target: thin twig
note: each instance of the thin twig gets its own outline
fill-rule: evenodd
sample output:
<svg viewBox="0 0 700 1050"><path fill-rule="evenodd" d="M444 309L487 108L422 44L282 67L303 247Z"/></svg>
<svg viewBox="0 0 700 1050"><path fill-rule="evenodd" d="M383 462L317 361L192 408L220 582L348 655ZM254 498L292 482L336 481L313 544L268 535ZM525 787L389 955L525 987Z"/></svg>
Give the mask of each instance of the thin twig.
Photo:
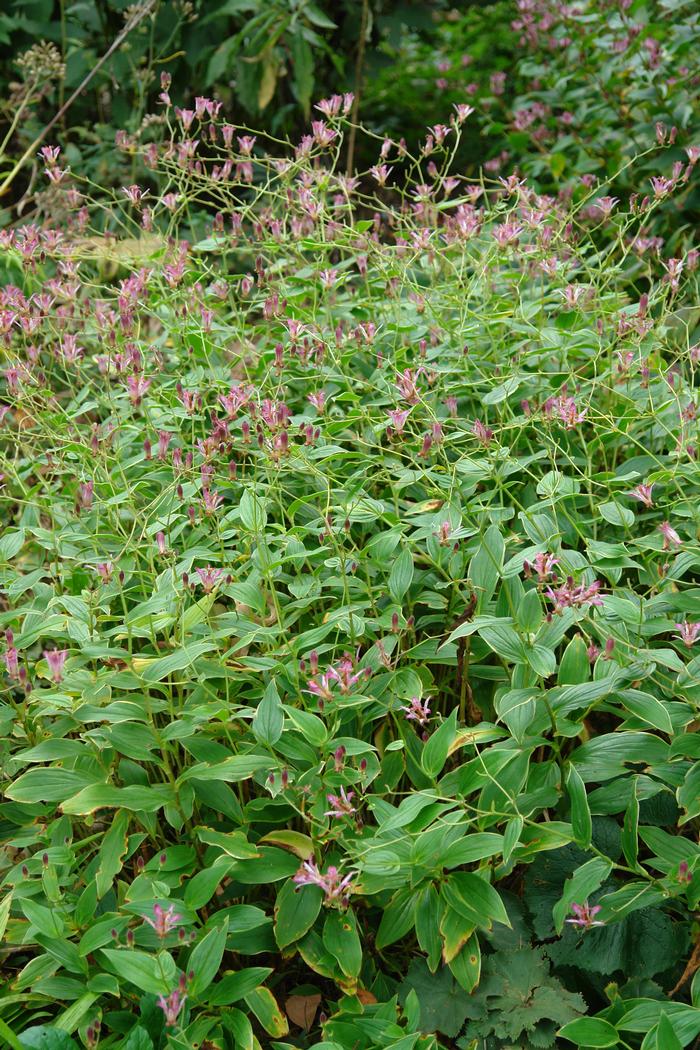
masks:
<svg viewBox="0 0 700 1050"><path fill-rule="evenodd" d="M0 198L8 191L17 174L23 167L29 158L33 156L37 148L42 142L51 129L59 122L75 100L84 90L99 70L107 61L128 35L154 8L156 0L147 0L144 6L137 11L127 22L122 30L105 53L93 67L73 93L64 103L45 127L33 141L11 171L0 185Z"/></svg>

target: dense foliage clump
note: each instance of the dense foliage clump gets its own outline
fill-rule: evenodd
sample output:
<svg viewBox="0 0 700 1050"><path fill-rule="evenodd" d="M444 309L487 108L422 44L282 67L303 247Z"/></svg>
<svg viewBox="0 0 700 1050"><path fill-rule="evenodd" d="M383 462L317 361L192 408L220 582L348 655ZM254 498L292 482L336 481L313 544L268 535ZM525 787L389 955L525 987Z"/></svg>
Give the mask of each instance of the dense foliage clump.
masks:
<svg viewBox="0 0 700 1050"><path fill-rule="evenodd" d="M460 101L414 145L356 128L351 93L320 101L305 135L293 145L228 120L222 102L205 96L179 106L166 73L148 136L119 135L119 164L130 163L139 180L101 192L51 144L40 149L47 182L30 217L1 231L0 617L2 774L0 927L4 931L0 1042L16 1050L304 1047L332 1050L613 1046L643 1050L692 1046L700 1034L699 858L700 544L697 395L699 254L685 230L672 257L664 248L674 200L688 208L700 152L665 125L654 147L655 170L630 199L630 164L561 189L540 183L536 168L464 175L460 150L483 113ZM348 135L374 163L346 174Z"/></svg>

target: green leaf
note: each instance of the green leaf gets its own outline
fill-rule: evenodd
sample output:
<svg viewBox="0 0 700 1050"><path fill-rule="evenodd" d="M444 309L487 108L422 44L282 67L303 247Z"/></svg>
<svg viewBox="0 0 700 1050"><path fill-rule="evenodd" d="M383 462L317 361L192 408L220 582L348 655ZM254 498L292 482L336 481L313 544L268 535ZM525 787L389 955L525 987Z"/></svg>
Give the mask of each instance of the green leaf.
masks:
<svg viewBox="0 0 700 1050"><path fill-rule="evenodd" d="M630 529L634 524L635 518L634 513L631 509L623 506L614 501L609 501L598 506L598 511L603 518L610 523L617 526L624 526Z"/></svg>
<svg viewBox="0 0 700 1050"><path fill-rule="evenodd" d="M468 573L477 597L477 610L481 612L494 593L503 565L503 560L505 552L505 544L497 525L492 525L485 533L480 546L470 563Z"/></svg>
<svg viewBox="0 0 700 1050"><path fill-rule="evenodd" d="M414 926L416 907L416 895L413 890L404 888L397 891L383 910L376 937L376 945L380 950L394 943L405 935Z"/></svg>
<svg viewBox="0 0 700 1050"><path fill-rule="evenodd" d="M412 554L408 547L404 547L399 556L394 561L390 572L388 584L391 596L397 603L401 603L403 598L410 587L414 572L414 566Z"/></svg>
<svg viewBox="0 0 700 1050"><path fill-rule="evenodd" d="M434 973L440 962L442 947L442 942L440 934L440 918L442 906L437 890L432 882L422 888L417 900L415 914L415 927L418 943L422 951L426 953L430 970Z"/></svg>
<svg viewBox="0 0 700 1050"><path fill-rule="evenodd" d="M304 7L304 13L308 20L318 27L331 30L337 28L337 24L330 20L326 14L314 3L306 3Z"/></svg>
<svg viewBox="0 0 700 1050"><path fill-rule="evenodd" d="M466 992L471 993L479 983L481 972L481 953L477 934L473 933L456 957L449 962L449 967L456 980Z"/></svg>
<svg viewBox="0 0 700 1050"><path fill-rule="evenodd" d="M252 724L252 730L257 739L271 748L282 736L284 721L284 715L278 691L273 680L268 686L257 708Z"/></svg>
<svg viewBox="0 0 700 1050"><path fill-rule="evenodd" d="M243 493L239 506L239 513L242 523L246 529L252 532L257 533L263 532L267 523L267 516L264 505L260 499L248 488Z"/></svg>
<svg viewBox="0 0 700 1050"><path fill-rule="evenodd" d="M14 1050L64 1050L79 1050L78 1045L69 1034L49 1026L39 1025L24 1030L17 1041L8 1040L8 1045ZM0 1022L0 1036L8 1038L5 1024ZM10 1032L11 1036L15 1035Z"/></svg>
<svg viewBox="0 0 700 1050"><path fill-rule="evenodd" d="M260 987L245 996L246 1004L268 1034L275 1038L279 1038L287 1034L289 1029L286 1017L279 1007L270 990L264 987Z"/></svg>
<svg viewBox="0 0 700 1050"><path fill-rule="evenodd" d="M275 905L275 922L274 926L275 938L280 948L284 948L298 940L311 929L321 909L323 898L323 891L318 886L296 886L293 879L287 879L278 894Z"/></svg>
<svg viewBox="0 0 700 1050"><path fill-rule="evenodd" d="M240 1010L233 1008L221 1011L220 1017L222 1024L234 1037L236 1050L255 1050L259 1045L255 1039L251 1023L247 1016Z"/></svg>
<svg viewBox="0 0 700 1050"><path fill-rule="evenodd" d="M112 949L102 948L98 954L107 960L111 969L121 978L129 982L141 991L156 995L168 995L172 988L176 979L176 968L171 956L165 952L160 952L157 957L134 949Z"/></svg>
<svg viewBox="0 0 700 1050"><path fill-rule="evenodd" d="M56 1028L69 1033L74 1032L98 998L98 989L93 987L93 990L86 992L61 1012L55 1023ZM112 981L111 975L102 974L100 979ZM116 995L118 985L115 980L113 989Z"/></svg>
<svg viewBox="0 0 700 1050"><path fill-rule="evenodd" d="M328 731L323 721L312 713L283 704L284 712L309 743L316 747L322 747L328 739Z"/></svg>
<svg viewBox="0 0 700 1050"><path fill-rule="evenodd" d="M469 918L452 908L441 897L440 904L440 933L442 940L442 960L448 964L457 956L474 932L476 927L476 923L473 918Z"/></svg>
<svg viewBox="0 0 700 1050"><path fill-rule="evenodd" d="M649 978L679 964L684 956L685 940L683 928L657 907L645 907L626 916L620 921L612 921L602 927L592 929L583 936L570 925L565 926L561 939L548 946L548 952L555 966L574 967L592 974L612 975L621 971L629 978ZM607 913L609 895L599 900Z"/></svg>
<svg viewBox="0 0 700 1050"><path fill-rule="evenodd" d="M602 1019L585 1017L570 1022L558 1031L558 1036L566 1039L580 1046L597 1048L614 1047L618 1045L619 1039L617 1030L608 1022Z"/></svg>
<svg viewBox="0 0 700 1050"><path fill-rule="evenodd" d="M12 530L5 531L0 539L0 561L7 562L12 560L19 552L24 544L25 534L24 529Z"/></svg>
<svg viewBox="0 0 700 1050"><path fill-rule="evenodd" d="M333 909L328 911L324 924L322 938L324 947L337 961L344 974L351 979L359 976L362 964L362 948L353 911L349 909L343 912Z"/></svg>
<svg viewBox="0 0 700 1050"><path fill-rule="evenodd" d="M616 692L625 708L641 719L668 735L673 735L673 727L668 710L664 705L652 695L638 690L630 689Z"/></svg>
<svg viewBox="0 0 700 1050"><path fill-rule="evenodd" d="M448 967L443 967L435 974L431 974L423 959L413 959L399 993L401 999L404 1003L410 989L416 993L420 1007L420 1027L423 1032L440 1032L449 1038L455 1038L462 1028L469 1009L469 997L452 975Z"/></svg>
<svg viewBox="0 0 700 1050"><path fill-rule="evenodd" d="M625 812L621 836L621 842L626 861L633 869L637 867L638 845L639 801L637 797L637 780L635 777L632 784L633 792Z"/></svg>
<svg viewBox="0 0 700 1050"><path fill-rule="evenodd" d="M268 756L254 755L238 755L230 757L216 763L200 763L185 770L179 778L178 786L190 780L205 781L222 781L234 783L249 779L260 770L269 768L270 760Z"/></svg>
<svg viewBox="0 0 700 1050"><path fill-rule="evenodd" d="M557 933L561 933L566 915L570 912L571 903L584 903L592 893L597 890L609 874L612 868L612 862L608 858L596 857L580 866L565 883L562 897L553 908L553 916Z"/></svg>
<svg viewBox="0 0 700 1050"><path fill-rule="evenodd" d="M197 943L188 960L188 970L194 971L194 976L188 987L188 994L197 999L210 985L218 973L224 953L228 931L228 917L220 925L212 929Z"/></svg>
<svg viewBox="0 0 700 1050"><path fill-rule="evenodd" d="M421 766L426 775L433 779L439 775L447 759L450 747L456 736L456 729L457 709L455 708L449 717L433 732L424 746L421 757Z"/></svg>
<svg viewBox="0 0 700 1050"><path fill-rule="evenodd" d="M0 903L0 943L3 940L9 917L13 898L13 893L11 890Z"/></svg>
<svg viewBox="0 0 700 1050"><path fill-rule="evenodd" d="M536 644L524 648L527 661L538 676L542 678L547 678L551 676L555 673L557 664L555 653L550 649L542 645Z"/></svg>
<svg viewBox="0 0 700 1050"><path fill-rule="evenodd" d="M564 651L560 662L557 681L559 685L575 685L587 682L590 676L590 664L586 645L581 635L576 635L569 643Z"/></svg>
<svg viewBox="0 0 700 1050"><path fill-rule="evenodd" d="M82 789L95 783L95 777L78 771L59 768L33 769L20 776L4 790L5 796L17 802L32 804L40 801L58 803L63 802Z"/></svg>
<svg viewBox="0 0 700 1050"><path fill-rule="evenodd" d="M497 950L482 959L482 979L469 998L468 1022L465 1028L465 1038L487 1045L495 1028L500 1037L497 1042L509 1047L549 1047L554 1045L557 1026L571 1021L585 1010L586 1006L581 996L570 992L550 973L549 961L542 950L524 946Z"/></svg>
<svg viewBox="0 0 700 1050"><path fill-rule="evenodd" d="M188 880L185 887L183 899L186 906L195 911L206 906L212 898L223 879L228 876L234 863L232 859L225 857L218 857L213 865L203 868Z"/></svg>
<svg viewBox="0 0 700 1050"><path fill-rule="evenodd" d="M274 972L271 968L259 967L250 967L234 973L225 973L221 980L211 987L207 999L209 1006L226 1006L243 998L262 983L268 976Z"/></svg>
<svg viewBox="0 0 700 1050"><path fill-rule="evenodd" d="M499 854L504 851L504 837L500 834L488 832L470 832L465 836L449 846L440 854L440 864L447 869L472 863L479 860Z"/></svg>
<svg viewBox="0 0 700 1050"><path fill-rule="evenodd" d="M656 1046L657 1050L682 1050L682 1044L667 1014L662 1011L657 1025L656 1034Z"/></svg>
<svg viewBox="0 0 700 1050"><path fill-rule="evenodd" d="M574 766L569 765L566 782L571 804L571 818L574 840L579 847L586 849L590 846L592 835L592 820L584 783Z"/></svg>
<svg viewBox="0 0 700 1050"><path fill-rule="evenodd" d="M454 872L442 884L440 890L441 894L449 906L480 928L490 929L493 920L510 927L510 921L501 897L492 885L473 872Z"/></svg>
<svg viewBox="0 0 700 1050"><path fill-rule="evenodd" d="M281 829L276 831L270 832L262 837L259 841L262 843L268 843L279 846L293 853L303 860L307 860L314 854L314 844L312 839L307 835L300 832L285 829Z"/></svg>
<svg viewBox="0 0 700 1050"><path fill-rule="evenodd" d="M682 824L700 815L700 762L696 762L687 773L683 783L678 789L677 793L678 803L685 812L678 822Z"/></svg>
<svg viewBox="0 0 700 1050"><path fill-rule="evenodd" d="M519 843L524 825L523 817L519 815L510 819L507 824L503 839L503 846L502 850L503 856L503 863L507 864L513 851Z"/></svg>
<svg viewBox="0 0 700 1050"><path fill-rule="evenodd" d="M0 1018L0 1037L6 1041L9 1050L23 1050L28 1044L19 1042L20 1040L4 1021ZM64 1044L64 1050L72 1050L77 1045L71 1041L68 1045L67 1049ZM26 1030L23 1035L32 1030ZM56 1046L54 1050L60 1050ZM45 1050L49 1049L45 1045Z"/></svg>
<svg viewBox="0 0 700 1050"><path fill-rule="evenodd" d="M526 592L520 604L516 614L518 624L521 630L527 634L534 634L538 631L543 619L542 605L539 594L536 589L532 588Z"/></svg>
<svg viewBox="0 0 700 1050"><path fill-rule="evenodd" d="M153 1050L153 1043L151 1037L146 1029L140 1025L136 1025L131 1031L123 1044L119 1050Z"/></svg>
<svg viewBox="0 0 700 1050"><path fill-rule="evenodd" d="M292 36L290 43L293 70L292 85L294 93L303 110L305 117L309 117L310 105L314 82L314 61L311 47L300 31Z"/></svg>
<svg viewBox="0 0 700 1050"><path fill-rule="evenodd" d="M93 784L67 799L62 806L64 814L77 815L90 814L101 808L109 808L154 813L164 806L171 805L175 798L174 790L170 785L154 784L149 786L131 785L120 789L108 784Z"/></svg>
<svg viewBox="0 0 700 1050"><path fill-rule="evenodd" d="M132 662L133 669L146 683L156 683L178 672L191 668L195 661L203 655L217 648L216 642L203 640L190 643L163 657L153 658L133 657Z"/></svg>
<svg viewBox="0 0 700 1050"><path fill-rule="evenodd" d="M121 871L128 847L127 835L130 818L128 811L120 810L116 814L103 839L99 852L99 865L96 875L96 884L98 900L102 898L111 887L115 876Z"/></svg>
<svg viewBox="0 0 700 1050"><path fill-rule="evenodd" d="M540 691L534 688L510 690L499 698L496 705L498 720L503 721L516 741L522 742L528 729L534 718L537 710L537 702L541 699L542 695Z"/></svg>
<svg viewBox="0 0 700 1050"><path fill-rule="evenodd" d="M260 855L258 849L247 841L243 832L235 831L228 833L220 832L204 827L197 827L195 830L200 841L206 844L215 846L234 859L246 859L255 858Z"/></svg>

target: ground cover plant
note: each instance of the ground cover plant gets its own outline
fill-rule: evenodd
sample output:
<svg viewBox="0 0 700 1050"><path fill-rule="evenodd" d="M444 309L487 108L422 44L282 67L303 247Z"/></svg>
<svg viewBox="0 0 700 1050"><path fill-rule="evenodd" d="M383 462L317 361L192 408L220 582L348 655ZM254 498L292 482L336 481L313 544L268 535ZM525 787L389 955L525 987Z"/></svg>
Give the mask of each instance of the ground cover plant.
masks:
<svg viewBox="0 0 700 1050"><path fill-rule="evenodd" d="M144 142L122 135L119 146L143 175L109 195L69 168L56 146L41 150L48 186L31 221L3 230L0 567L2 650L2 973L0 1039L16 1048L403 1048L599 1046L648 1050L693 1045L700 1034L698 821L700 814L697 396L697 250L673 257L638 249L640 233L696 175L691 141L681 171L661 148L653 184L629 204L616 199L615 174L576 195L545 196L516 172L466 179L454 162L472 107L460 102L413 145L375 137L375 164L349 178L343 162L353 98L339 95L320 102L307 134L294 146L231 122L218 101L199 96L192 109L177 106L163 77L160 119Z"/></svg>

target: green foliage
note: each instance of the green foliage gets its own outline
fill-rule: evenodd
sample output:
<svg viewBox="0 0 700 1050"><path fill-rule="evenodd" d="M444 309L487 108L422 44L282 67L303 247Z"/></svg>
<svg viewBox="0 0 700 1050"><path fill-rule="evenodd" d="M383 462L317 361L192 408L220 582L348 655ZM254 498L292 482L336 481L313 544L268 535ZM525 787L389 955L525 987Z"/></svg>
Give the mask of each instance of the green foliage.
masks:
<svg viewBox="0 0 700 1050"><path fill-rule="evenodd" d="M697 254L679 247L678 261L636 251L637 239L667 222L668 197L687 208L692 173L643 205L625 200L633 168L620 173L620 203L602 223L591 185L551 198L534 162L497 180L493 167L468 180L460 160L480 121L459 109L420 143L378 142L353 123L350 100L337 97L296 147L228 122L226 101L203 97L184 115L173 82L160 108L106 155L116 186L98 192L87 169L47 152L48 188L32 191L33 219L2 231L4 279L0 291L0 691L0 826L1 1038L11 1047L166 1050L283 1048L433 1050L461 1046L690 1046L700 1033L697 963L698 858L699 546ZM229 4L192 24L240 47L251 107L270 111L288 57L300 106L315 98L306 44L322 50L322 7ZM434 29L448 43L462 30L459 12ZM506 101L495 55L490 113ZM372 160L351 179L343 173L350 150ZM393 47L416 37L394 23ZM163 10L148 18L155 48ZM222 36L222 15L236 22L238 35Z"/></svg>
<svg viewBox="0 0 700 1050"><path fill-rule="evenodd" d="M495 1047L502 1048L518 1046L526 1039L532 1047L548 1047L554 1045L557 1028L568 1023L574 1023L573 1019L585 1010L586 1004L580 995L567 991L558 980L549 973L549 964L542 950L525 947L508 952L497 952L485 959L480 984L467 1003L467 1021L464 1038L459 1045L468 1046L473 1038L486 1040Z"/></svg>

